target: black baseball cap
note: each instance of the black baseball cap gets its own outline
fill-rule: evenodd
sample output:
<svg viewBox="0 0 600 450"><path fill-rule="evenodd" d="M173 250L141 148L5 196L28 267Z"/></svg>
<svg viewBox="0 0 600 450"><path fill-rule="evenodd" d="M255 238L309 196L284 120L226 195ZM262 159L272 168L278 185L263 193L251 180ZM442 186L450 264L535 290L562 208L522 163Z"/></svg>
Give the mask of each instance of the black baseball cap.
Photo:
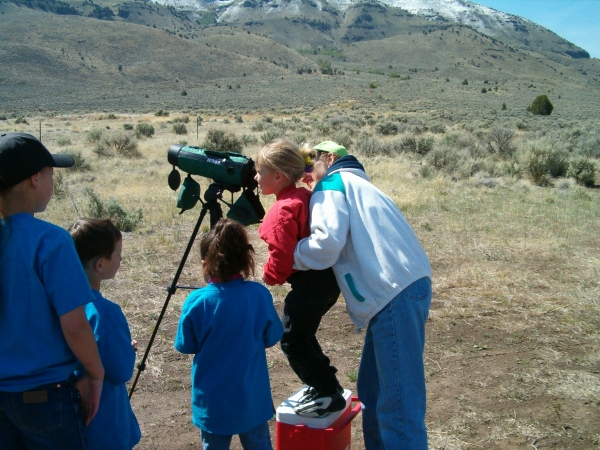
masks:
<svg viewBox="0 0 600 450"><path fill-rule="evenodd" d="M22 133L10 133L0 135L0 188L9 188L19 183L40 171L45 167L60 167L65 168L74 166L74 160L71 155L63 154L51 154L47 148L36 138L30 134Z"/></svg>

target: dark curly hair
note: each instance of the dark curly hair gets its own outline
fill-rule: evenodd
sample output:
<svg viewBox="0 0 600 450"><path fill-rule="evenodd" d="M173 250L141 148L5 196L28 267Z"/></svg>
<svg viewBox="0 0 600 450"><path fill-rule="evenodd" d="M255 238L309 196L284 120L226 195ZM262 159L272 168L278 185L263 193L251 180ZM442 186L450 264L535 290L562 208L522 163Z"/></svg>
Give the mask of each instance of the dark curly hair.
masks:
<svg viewBox="0 0 600 450"><path fill-rule="evenodd" d="M254 256L255 252L253 247L249 242L248 236L242 225L236 221L229 219L220 219L212 230L201 239L200 251L203 262L203 277L212 278L222 282L228 281L237 274L242 274L244 278L254 275L255 267Z"/></svg>

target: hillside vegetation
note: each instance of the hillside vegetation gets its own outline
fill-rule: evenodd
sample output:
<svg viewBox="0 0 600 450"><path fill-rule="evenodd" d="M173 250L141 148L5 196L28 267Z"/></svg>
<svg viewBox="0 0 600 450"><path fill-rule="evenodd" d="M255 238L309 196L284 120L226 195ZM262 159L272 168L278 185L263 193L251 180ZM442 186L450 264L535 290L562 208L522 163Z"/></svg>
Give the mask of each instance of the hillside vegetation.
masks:
<svg viewBox="0 0 600 450"><path fill-rule="evenodd" d="M550 94L564 98L578 97L578 110L585 111L587 103L595 103L600 87L600 62L595 59L576 59L554 55L552 60L537 52L510 46L464 26L436 25L397 9L395 13L370 4L358 5L346 11L346 25L323 32L315 29L319 24L312 19L297 17L265 19L259 23L224 26L202 26L172 8L149 4L127 4L129 22L118 16L111 20L101 20L81 15L63 15L9 3L0 3L0 57L4 63L0 79L1 113L16 115L38 110L56 112L96 110L147 112L160 109L197 109L242 111L246 109L277 110L320 106L348 101L378 105L382 108L456 110L457 94L462 108L479 116L506 104L510 110L526 108L532 100L528 95ZM373 28L359 28L355 26L359 19ZM290 37L287 43L276 42L283 35ZM487 95L480 95L483 87L492 88ZM466 89L460 84L465 80L471 82ZM397 29L388 24L392 19L396 21ZM145 24L132 22L135 17Z"/></svg>

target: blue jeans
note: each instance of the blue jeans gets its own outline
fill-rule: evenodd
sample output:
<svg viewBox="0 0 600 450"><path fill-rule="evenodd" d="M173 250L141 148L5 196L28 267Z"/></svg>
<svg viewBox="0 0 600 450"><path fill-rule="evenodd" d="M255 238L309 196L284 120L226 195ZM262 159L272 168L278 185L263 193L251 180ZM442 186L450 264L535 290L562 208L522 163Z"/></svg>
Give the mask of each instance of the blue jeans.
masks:
<svg viewBox="0 0 600 450"><path fill-rule="evenodd" d="M251 430L239 434L240 441L244 450L272 450L268 421ZM232 435L218 435L201 430L201 437L203 446L203 450L229 450L232 437Z"/></svg>
<svg viewBox="0 0 600 450"><path fill-rule="evenodd" d="M85 449L83 438L83 432L84 426L79 393L75 387L74 382L69 380L59 383L53 383L25 392L0 392L0 448L8 450L40 449L49 450L74 450Z"/></svg>
<svg viewBox="0 0 600 450"><path fill-rule="evenodd" d="M358 396L363 406L363 431L366 450L420 450L428 448L425 422L426 404L426 393L423 355L425 339L425 326L432 298L431 283L429 278L421 278L410 285L398 295L370 321L367 328L357 383Z"/></svg>

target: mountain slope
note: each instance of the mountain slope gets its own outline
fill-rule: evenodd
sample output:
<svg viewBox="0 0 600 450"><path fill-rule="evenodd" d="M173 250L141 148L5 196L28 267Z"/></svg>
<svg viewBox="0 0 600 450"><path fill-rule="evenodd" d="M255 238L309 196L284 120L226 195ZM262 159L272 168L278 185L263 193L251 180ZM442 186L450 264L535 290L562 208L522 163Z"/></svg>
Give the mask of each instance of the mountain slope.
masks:
<svg viewBox="0 0 600 450"><path fill-rule="evenodd" d="M433 28L448 25L465 25L511 46L574 58L589 58L589 53L569 42L547 29L521 17L505 13L465 0L389 0L373 1L351 0L263 0L234 0L230 2L211 2L200 0L157 0L156 2L192 11L196 9L205 10L214 10L219 23L242 23L281 18L301 20L304 24L312 22L321 22L322 27L314 27L335 41L335 30L340 27L351 27L355 19L347 11L363 7L378 8L389 13L388 24L371 27L367 16L362 27L358 26L359 32L353 34L353 40L365 40L373 38L373 33L366 31L376 28L387 36L406 33L410 29L401 27L406 20L396 21L397 17L417 17ZM285 26L279 26L270 34L279 42L289 42ZM403 10L405 14L399 14L396 10ZM256 23L251 23L246 26L252 27ZM360 36L360 28L365 32Z"/></svg>
<svg viewBox="0 0 600 450"><path fill-rule="evenodd" d="M104 21L78 16L63 16L12 6L12 10L0 16L0 58L3 62L2 83L45 85L49 83L62 83L66 79L72 82L109 83L115 86L151 82L158 86L171 85L177 81L184 83L204 82L224 77L227 73L255 75L272 75L286 73L285 65L313 64L297 53L262 37L245 33L242 40L241 36L223 35L219 37L219 47L210 44L212 38L203 36L195 40L186 40L158 29L121 22ZM265 53L256 49L263 49L268 45L270 49L270 60L266 59ZM15 39L9 36L23 36L23 30L27 30L27 38Z"/></svg>
<svg viewBox="0 0 600 450"><path fill-rule="evenodd" d="M537 90L545 94L562 88L584 92L600 90L600 59L577 59L551 49L553 40L546 41L547 50L510 44L465 25L440 19L430 20L403 9L374 2L351 3L339 10L316 0L290 0L288 7L299 6L301 15L278 14L272 5L243 6L246 20L232 16L229 23L222 19L233 3L218 10L201 12L182 11L156 4L128 3L117 5L118 15L110 20L100 20L79 14L62 15L5 2L0 4L0 111L44 108L58 110L112 108L116 110L146 108L284 108L294 104L312 107L344 101L382 101L388 92L390 102L410 100L406 87L421 96L430 94L430 89L453 92L446 83L459 83L468 78L477 105L482 87L497 89L520 97L519 89ZM84 7L94 11L108 6L91 7L89 0ZM221 23L208 26L218 16ZM374 96L371 85L379 87Z"/></svg>

